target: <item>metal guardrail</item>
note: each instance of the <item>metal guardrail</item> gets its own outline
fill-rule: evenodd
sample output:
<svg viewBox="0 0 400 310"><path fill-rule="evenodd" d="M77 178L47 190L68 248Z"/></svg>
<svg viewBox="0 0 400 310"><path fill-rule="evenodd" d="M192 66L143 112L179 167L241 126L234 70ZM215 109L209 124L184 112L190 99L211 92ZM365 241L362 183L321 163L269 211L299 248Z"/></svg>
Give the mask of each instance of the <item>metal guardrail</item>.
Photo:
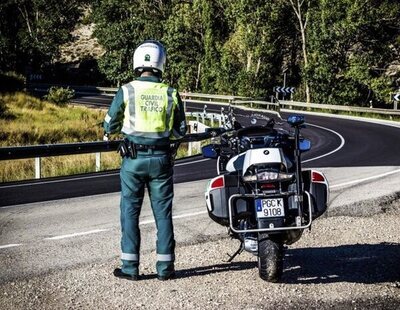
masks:
<svg viewBox="0 0 400 310"><path fill-rule="evenodd" d="M9 160L30 158L55 156L72 155L102 152L108 152L117 150L119 143L123 140L115 140L111 141L104 141L86 142L70 143L50 144L26 146L6 147L0 147L0 160ZM195 117L197 121L208 119L213 120L218 120L220 127L222 120L221 115L216 113L196 112L187 112L187 116ZM196 134L191 135L187 134L180 142L189 142L198 141L203 139L202 135Z"/></svg>
<svg viewBox="0 0 400 310"><path fill-rule="evenodd" d="M35 171L36 178L40 178L41 170L41 157L69 155L91 153L96 153L96 171L100 171L100 153L103 152L115 151L121 141L98 141L94 142L63 144L57 144L33 146L13 147L6 147L0 148L0 160L8 160L28 158L35 158ZM274 102L273 97L271 97L271 102L262 100L254 100L245 97L182 92L181 96L184 102L201 103L224 105L239 105L262 106L269 110L277 110L281 106L285 106L291 109L294 107L304 109L317 109L337 111L368 113L380 114L394 116L400 116L400 110L391 110L371 108L354 107L333 105L297 102L291 101L280 101L279 104ZM76 86L68 86L80 94L107 94L114 95L118 88ZM219 121L219 126L224 121L221 115L213 113L212 115L208 113L204 110L203 112L191 113L187 115L195 116L198 122L201 118L203 124L206 117L210 119L213 125L215 119ZM65 85L37 84L29 84L29 89L39 92L46 92L51 86L68 87ZM198 133L186 136L186 142L190 142L202 140Z"/></svg>
<svg viewBox="0 0 400 310"><path fill-rule="evenodd" d="M100 141L92 142L76 143L54 144L37 145L29 146L7 147L0 147L0 160L9 160L30 158L41 157L60 156L65 155L72 155L90 153L103 152L107 152L116 150L121 140L117 140L113 141Z"/></svg>
<svg viewBox="0 0 400 310"><path fill-rule="evenodd" d="M72 155L92 153L96 153L95 166L95 170L96 172L100 171L101 163L101 153L104 152L116 151L121 140L117 140L113 141L102 141L78 143L53 144L11 147L0 147L0 160L13 160L20 159L35 158L35 178L40 180L41 176L42 158L45 157L55 156Z"/></svg>
<svg viewBox="0 0 400 310"><path fill-rule="evenodd" d="M308 108L325 110L336 111L354 112L365 113L380 114L385 115L400 116L400 110L388 109L368 108L362 107L348 106L334 105L322 104L318 104L314 103L306 104L302 102L286 101L280 101L281 106L286 106L290 108L294 107L306 109Z"/></svg>
<svg viewBox="0 0 400 310"><path fill-rule="evenodd" d="M79 86L59 84L34 83L30 83L27 85L27 89L31 91L39 92L43 93L48 92L49 88L54 86L55 87L60 87L67 88L67 87L74 90L76 94L89 94L93 95L100 94L106 94L113 95L117 92L118 88L103 87L89 86Z"/></svg>
<svg viewBox="0 0 400 310"><path fill-rule="evenodd" d="M41 179L41 161L43 157L84 154L95 153L96 155L95 171L98 172L101 168L101 153L105 152L116 151L122 140L113 140L111 141L99 141L91 142L69 143L52 144L10 147L0 147L0 160L11 160L35 158L35 179ZM186 113L186 116L196 117L197 122L201 120L204 124L205 119L210 119L212 124L214 124L214 120L218 120L220 127L224 120L221 114L213 113L208 113L204 110L203 112L190 112ZM180 141L189 143L199 141L210 138L208 133L198 132L200 133L188 134Z"/></svg>
<svg viewBox="0 0 400 310"><path fill-rule="evenodd" d="M272 102L273 101L261 100L254 100L247 97L228 95L220 95L196 93L184 92L180 93L182 100L195 103L226 104L240 105L247 104L252 107L256 105L259 106L264 106L268 109ZM400 110L394 109L384 109L336 105L332 105L316 103L309 103L290 101L285 101L281 100L279 104L283 107L287 107L291 109L294 107L302 109L309 109L334 111L338 111L362 113L365 113L392 116L400 116ZM84 86L68 86L73 89L74 89L77 94L99 94L114 95L118 88ZM29 84L29 89L30 89L40 92L46 92L50 86L68 87L67 85L37 84Z"/></svg>

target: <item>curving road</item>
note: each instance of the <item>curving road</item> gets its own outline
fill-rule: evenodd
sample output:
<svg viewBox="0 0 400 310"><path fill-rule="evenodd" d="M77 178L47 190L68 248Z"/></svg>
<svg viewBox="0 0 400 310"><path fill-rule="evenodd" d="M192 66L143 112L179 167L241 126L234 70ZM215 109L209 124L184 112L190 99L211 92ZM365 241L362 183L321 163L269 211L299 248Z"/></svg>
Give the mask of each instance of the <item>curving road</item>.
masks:
<svg viewBox="0 0 400 310"><path fill-rule="evenodd" d="M70 270L84 270L96 279L91 285L97 288L98 282L109 280L111 271L119 262L119 241L120 237L119 216L119 182L117 170L106 174L82 175L67 179L51 179L36 181L29 184L9 184L0 186L0 203L6 207L0 208L0 286L15 282L21 289L16 291L16 295L34 291L41 299L44 295L41 284L36 284L31 287L24 285L31 279L39 279L46 276L63 281L64 275ZM373 188L380 195L384 194L383 189L399 187L398 177L394 178L393 171L398 171L400 164L400 128L342 119L310 115L306 115L308 126L302 133L313 142L313 149L304 155L304 165L310 167L324 167L331 185L331 208L342 205L357 204L359 197L368 200ZM198 156L180 161L176 164L175 173L176 188L174 202L174 222L177 243L180 251L185 245L220 239L227 235L225 229L214 223L208 218L202 197L207 178L215 175L215 162ZM141 213L142 251L145 257L153 257L155 240L155 225L147 197ZM372 176L388 174L384 182L379 182L357 186L362 196L355 196L349 185ZM27 200L39 201L43 198L43 194L58 200L29 204L15 205ZM180 256L179 260L185 262L195 269L197 263ZM149 268L142 270L149 278L154 271L151 263ZM107 194L65 199L61 198L107 193ZM79 272L77 283L81 281L82 276ZM290 267L292 262L289 257L288 262ZM385 188L378 188L377 183Z"/></svg>
<svg viewBox="0 0 400 310"><path fill-rule="evenodd" d="M305 137L311 139L312 143L312 149L308 152L304 154L303 159L306 167L348 167L371 166L400 166L400 124L395 127L355 120L313 115L305 115L307 126L302 132ZM99 95L97 96L82 96L75 99L76 103L108 108L112 97L109 95ZM191 111L203 111L204 107L203 105L187 103L186 108ZM207 104L207 112L214 112L219 113L221 110L220 106ZM288 111L281 113L283 119L286 119L289 114ZM177 178L176 182L181 182L181 178ZM193 179L184 179L185 182ZM247 112L243 114L251 114Z"/></svg>
<svg viewBox="0 0 400 310"><path fill-rule="evenodd" d="M312 149L303 156L304 167L349 167L372 166L400 166L400 128L352 120L312 115L306 115L307 128L303 129L302 134L312 141ZM16 205L26 203L107 193L119 191L119 171L110 171L105 173L98 173L86 175L78 175L65 178L51 178L26 182L5 183L0 185L0 206ZM188 159L178 160L175 167L175 183L181 183L210 178L216 175L215 161L205 159L200 156L196 156ZM107 107L110 103L111 96L88 96L77 99L76 103ZM187 109L193 111L203 111L203 105L195 104L187 104ZM238 119L243 123L249 122L249 112L242 111ZM220 112L220 106L207 105L207 112ZM289 129L287 125L282 121L278 126ZM282 113L283 119L287 117L289 113Z"/></svg>

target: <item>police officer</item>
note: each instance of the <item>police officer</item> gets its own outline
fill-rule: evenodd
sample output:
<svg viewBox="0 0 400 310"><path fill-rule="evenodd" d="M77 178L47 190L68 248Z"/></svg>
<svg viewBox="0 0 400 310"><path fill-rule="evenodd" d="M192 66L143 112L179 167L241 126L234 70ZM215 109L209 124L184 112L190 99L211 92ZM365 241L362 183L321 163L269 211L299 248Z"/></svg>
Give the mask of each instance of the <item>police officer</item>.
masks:
<svg viewBox="0 0 400 310"><path fill-rule="evenodd" d="M139 45L134 53L133 60L134 71L139 77L133 81L122 86L116 94L104 121L104 127L106 136L111 133L122 132L125 138L120 147L120 152L123 157L120 174L121 185L120 217L122 234L121 243L121 255L122 267L114 270L114 276L135 281L139 279L140 243L139 217L143 200L145 185L147 188L157 228L157 262L156 267L158 280L167 280L175 277L174 262L174 254L175 244L172 219L173 181L173 161L170 144L183 137L186 132L186 122L182 102L177 90L160 81L165 68L166 60L166 52L164 46L158 41L148 40Z"/></svg>

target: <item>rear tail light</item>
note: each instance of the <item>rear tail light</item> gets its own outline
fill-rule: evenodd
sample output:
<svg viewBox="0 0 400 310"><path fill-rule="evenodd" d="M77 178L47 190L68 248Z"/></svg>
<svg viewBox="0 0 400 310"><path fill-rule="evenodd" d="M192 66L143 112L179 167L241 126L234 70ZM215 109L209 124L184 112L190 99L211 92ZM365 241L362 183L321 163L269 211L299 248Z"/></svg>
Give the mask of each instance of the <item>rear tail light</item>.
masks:
<svg viewBox="0 0 400 310"><path fill-rule="evenodd" d="M223 188L224 186L224 176L221 176L216 178L211 181L210 189L212 189Z"/></svg>
<svg viewBox="0 0 400 310"><path fill-rule="evenodd" d="M312 171L312 182L326 182L324 176L320 173L316 171Z"/></svg>
<svg viewBox="0 0 400 310"><path fill-rule="evenodd" d="M276 188L275 184L271 183L265 183L260 185L261 189L271 190L276 189Z"/></svg>

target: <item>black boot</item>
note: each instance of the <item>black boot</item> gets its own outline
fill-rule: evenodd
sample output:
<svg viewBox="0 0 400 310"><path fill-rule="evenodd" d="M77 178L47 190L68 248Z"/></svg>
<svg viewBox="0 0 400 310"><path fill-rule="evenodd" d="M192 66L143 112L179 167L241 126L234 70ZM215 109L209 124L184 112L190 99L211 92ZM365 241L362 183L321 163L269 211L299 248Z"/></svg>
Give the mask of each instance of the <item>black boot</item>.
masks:
<svg viewBox="0 0 400 310"><path fill-rule="evenodd" d="M132 275L124 273L120 268L116 268L113 273L115 277L116 277L133 281L137 281L140 280L140 276L138 275Z"/></svg>
<svg viewBox="0 0 400 310"><path fill-rule="evenodd" d="M157 279L161 281L164 281L174 279L176 276L175 271L172 272L168 275L157 275Z"/></svg>

